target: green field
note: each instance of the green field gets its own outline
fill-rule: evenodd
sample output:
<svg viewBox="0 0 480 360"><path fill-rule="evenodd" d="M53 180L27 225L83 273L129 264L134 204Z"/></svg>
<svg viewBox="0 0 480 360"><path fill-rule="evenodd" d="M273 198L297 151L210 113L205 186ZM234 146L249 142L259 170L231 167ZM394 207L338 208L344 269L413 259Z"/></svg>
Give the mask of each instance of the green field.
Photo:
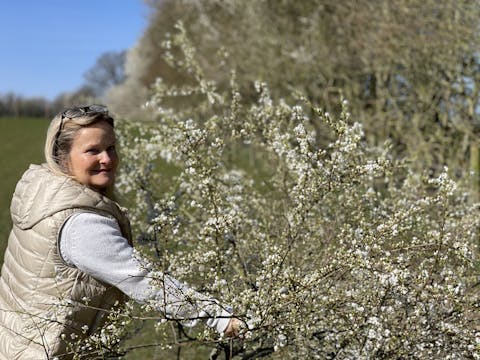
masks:
<svg viewBox="0 0 480 360"><path fill-rule="evenodd" d="M3 255L11 225L10 214L9 209L12 195L18 180L31 163L40 163L44 161L43 152L46 131L50 120L34 118L8 118L0 117L0 147L1 151L0 162L0 234L0 261L3 262Z"/></svg>

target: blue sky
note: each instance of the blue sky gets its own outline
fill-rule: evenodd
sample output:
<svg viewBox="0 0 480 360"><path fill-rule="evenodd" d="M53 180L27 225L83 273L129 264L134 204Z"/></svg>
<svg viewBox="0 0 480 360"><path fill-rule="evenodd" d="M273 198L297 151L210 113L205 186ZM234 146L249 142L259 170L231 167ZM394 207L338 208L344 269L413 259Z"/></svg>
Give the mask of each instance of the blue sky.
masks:
<svg viewBox="0 0 480 360"><path fill-rule="evenodd" d="M51 99L62 92L76 90L83 82L83 74L94 65L97 58L103 53L109 51L118 51L132 47L139 38L147 26L148 8L141 0L0 0L0 95L11 91L24 96L41 96Z"/></svg>

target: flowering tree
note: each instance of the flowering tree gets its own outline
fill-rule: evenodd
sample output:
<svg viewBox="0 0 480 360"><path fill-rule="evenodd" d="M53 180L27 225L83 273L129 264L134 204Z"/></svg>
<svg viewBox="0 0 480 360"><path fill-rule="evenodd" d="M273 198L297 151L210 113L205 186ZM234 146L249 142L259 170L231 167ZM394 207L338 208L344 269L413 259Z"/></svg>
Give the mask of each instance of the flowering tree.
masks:
<svg viewBox="0 0 480 360"><path fill-rule="evenodd" d="M452 181L446 168L438 177L414 173L407 163L391 159L388 144L377 148L367 145L362 127L349 112L346 99L341 102L342 110L338 116L328 114L298 95L294 105L272 97L266 84L255 82L256 98L244 99L238 89L235 72L227 89L220 89L215 82L206 79L181 26L165 44L169 61L186 71L192 79L188 87L172 88L157 80L148 108L158 119L153 123L121 123L120 146L123 150L123 167L117 183L120 192L132 205L130 214L141 252L158 274L152 283L161 285L164 274L169 274L230 306L244 325L240 339L228 344L201 326L188 331L174 319L150 312L157 304L151 303L112 313L109 325L75 349L79 354L88 350L92 358L109 352L125 354L141 346L118 342L120 338L137 330L139 321L154 319L160 349L181 348L186 342L199 354L206 345L213 359L224 349L227 355L247 359L264 357L275 358L361 359L376 358L394 359L411 358L479 359L480 347L478 280L478 206L470 202L461 182ZM175 108L177 97L190 98L190 107ZM312 123L321 121L323 134Z"/></svg>
<svg viewBox="0 0 480 360"><path fill-rule="evenodd" d="M128 79L109 94L109 104L118 112L138 118L138 107L150 98L147 90L159 75L168 84L185 84L189 77L167 65L164 58L165 50L161 45L165 35L172 32L173 23L182 20L196 49L196 57L206 75L220 86L229 83L229 68L234 68L239 75L237 81L244 99L253 99L256 95L252 83L258 79L267 82L274 98L283 98L294 104L293 89L298 90L312 102L332 113L337 111L341 94L348 99L356 120L364 125L366 141L376 146L388 138L392 143L391 153L398 157L409 157L419 169L430 167L439 174L446 163L455 174L469 172L469 158L478 154L480 61L478 56L480 7L479 1L459 0L338 1L334 0L259 1L243 0L164 0L150 2L152 11L147 29L127 57L126 70Z"/></svg>

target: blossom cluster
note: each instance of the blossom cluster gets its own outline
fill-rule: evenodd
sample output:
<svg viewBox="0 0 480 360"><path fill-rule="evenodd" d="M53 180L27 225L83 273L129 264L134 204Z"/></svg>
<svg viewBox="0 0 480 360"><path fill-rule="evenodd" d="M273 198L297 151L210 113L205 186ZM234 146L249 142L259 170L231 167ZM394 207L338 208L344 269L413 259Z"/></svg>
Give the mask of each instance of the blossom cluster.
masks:
<svg viewBox="0 0 480 360"><path fill-rule="evenodd" d="M236 85L234 72L229 89L216 89L214 82L205 79L181 30L167 41L167 48L179 47L187 55L183 65L191 69L192 81L188 88L169 90L164 81L157 81L148 108L158 116L154 123L120 122L119 142L124 156L117 189L130 205L130 214L139 249L162 274L169 274L225 304L229 304L244 324L241 345L233 354L246 357L334 359L407 358L480 359L479 296L477 291L479 209L462 183L452 180L447 168L437 177L412 171L407 162L392 159L387 145L375 148L367 145L362 125L349 113L347 100L341 101L339 114L327 114L300 96L294 105L271 97L267 84L256 82L257 98L243 99ZM192 345L218 344L215 335L206 330L189 334ZM191 105L177 108L171 98L192 96ZM168 331L171 320L163 319L157 323L158 331Z"/></svg>

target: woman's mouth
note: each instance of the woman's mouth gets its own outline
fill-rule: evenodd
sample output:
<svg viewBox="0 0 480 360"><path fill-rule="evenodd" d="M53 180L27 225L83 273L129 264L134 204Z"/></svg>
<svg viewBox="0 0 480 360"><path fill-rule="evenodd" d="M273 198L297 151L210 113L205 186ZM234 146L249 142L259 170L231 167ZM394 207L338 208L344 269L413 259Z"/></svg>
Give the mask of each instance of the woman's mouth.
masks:
<svg viewBox="0 0 480 360"><path fill-rule="evenodd" d="M98 170L94 170L91 172L98 174L106 174L111 173L111 169L100 169Z"/></svg>

